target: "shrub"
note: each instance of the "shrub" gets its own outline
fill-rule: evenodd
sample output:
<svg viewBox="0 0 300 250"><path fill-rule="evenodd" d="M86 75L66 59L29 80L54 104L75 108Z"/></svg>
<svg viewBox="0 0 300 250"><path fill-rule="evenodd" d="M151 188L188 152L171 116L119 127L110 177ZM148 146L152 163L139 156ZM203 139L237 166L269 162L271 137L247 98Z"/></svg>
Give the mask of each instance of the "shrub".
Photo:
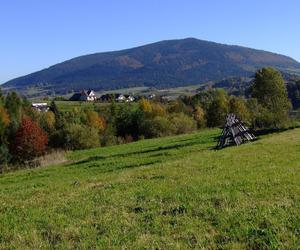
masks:
<svg viewBox="0 0 300 250"><path fill-rule="evenodd" d="M24 115L31 118L32 121L40 123L39 122L41 116L41 113L40 112L36 110L31 108L32 107L26 107L24 108L23 108L22 112L22 116L24 116Z"/></svg>
<svg viewBox="0 0 300 250"><path fill-rule="evenodd" d="M51 111L44 113L40 116L40 124L43 129L49 133L53 132L53 131L55 128L55 121L56 123L55 114Z"/></svg>
<svg viewBox="0 0 300 250"><path fill-rule="evenodd" d="M1 145L0 148L0 172L3 172L5 165L6 165L10 162L11 158L11 156L7 147L5 146L7 145Z"/></svg>
<svg viewBox="0 0 300 250"><path fill-rule="evenodd" d="M152 115L155 116L162 116L166 115L166 111L164 107L164 106L159 103L152 103Z"/></svg>
<svg viewBox="0 0 300 250"><path fill-rule="evenodd" d="M104 131L101 135L100 138L101 146L109 146L119 144L118 142L118 138L115 136L116 132L114 128L111 124L108 124L108 125Z"/></svg>
<svg viewBox="0 0 300 250"><path fill-rule="evenodd" d="M152 111L152 106L150 102L150 101L147 100L143 98L139 101L139 108L145 113L146 113L150 114Z"/></svg>
<svg viewBox="0 0 300 250"><path fill-rule="evenodd" d="M169 103L169 105L168 109L169 113L180 113L191 114L192 112L192 110L190 106L185 105L185 103L179 98L175 100L174 100Z"/></svg>
<svg viewBox="0 0 300 250"><path fill-rule="evenodd" d="M229 110L228 107L228 102L226 93L220 92L214 98L209 107L207 113L207 123L209 127L212 127L223 126L226 114L227 114Z"/></svg>
<svg viewBox="0 0 300 250"><path fill-rule="evenodd" d="M36 122L33 122L29 117L23 118L20 126L16 134L15 139L11 146L11 150L12 154L16 160L22 162L31 160L38 156L42 155L45 151L48 143L48 137L46 133L42 130Z"/></svg>
<svg viewBox="0 0 300 250"><path fill-rule="evenodd" d="M250 119L250 114L246 105L246 103L242 98L234 97L234 96L230 98L229 103L229 112L232 113L233 113L239 117L244 122L248 123Z"/></svg>
<svg viewBox="0 0 300 250"><path fill-rule="evenodd" d="M192 117L188 116L183 113L180 113L172 115L170 120L173 125L175 128L175 134L178 134L189 133L196 130L197 126L196 122Z"/></svg>
<svg viewBox="0 0 300 250"><path fill-rule="evenodd" d="M198 128L202 128L206 126L206 124L205 111L199 106L195 107L195 108L193 112L193 117L196 122L197 122L197 126Z"/></svg>
<svg viewBox="0 0 300 250"><path fill-rule="evenodd" d="M142 127L142 129L141 129L145 137L148 138L159 137L166 136L174 134L174 131L175 129L172 123L165 117L163 117L157 116L152 119L148 119L144 120Z"/></svg>
<svg viewBox="0 0 300 250"><path fill-rule="evenodd" d="M134 138L132 139L137 139L140 133L140 129L142 122L143 124L144 117L144 113L139 109L131 105L126 105L121 108L119 112L115 122L117 134L117 136L120 136L125 137L126 135L130 135Z"/></svg>
<svg viewBox="0 0 300 250"><path fill-rule="evenodd" d="M99 143L100 141L98 131L97 129L88 127L83 125L75 124L71 124L63 131L63 135L66 148L72 150L84 149L96 147L100 145Z"/></svg>

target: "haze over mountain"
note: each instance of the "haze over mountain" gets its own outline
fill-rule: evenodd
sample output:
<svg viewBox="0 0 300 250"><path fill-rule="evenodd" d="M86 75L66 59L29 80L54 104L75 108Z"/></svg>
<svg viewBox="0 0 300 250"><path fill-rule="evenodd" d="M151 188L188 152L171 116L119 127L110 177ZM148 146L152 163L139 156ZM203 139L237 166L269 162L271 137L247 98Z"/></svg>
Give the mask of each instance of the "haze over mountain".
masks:
<svg viewBox="0 0 300 250"><path fill-rule="evenodd" d="M300 64L295 60L286 56L260 50L257 50L239 46L226 45L190 38L185 39L163 41L139 47L118 51L92 54L78 57L55 65L37 72L11 80L2 86L7 89L15 89L22 92L29 88L35 88L41 91L51 93L62 93L76 91L83 89L106 90L139 86L146 86L159 88L172 87L204 83L208 81L214 81L232 77L247 77L252 75L259 68L267 66L272 66L284 72L295 73L300 73Z"/></svg>

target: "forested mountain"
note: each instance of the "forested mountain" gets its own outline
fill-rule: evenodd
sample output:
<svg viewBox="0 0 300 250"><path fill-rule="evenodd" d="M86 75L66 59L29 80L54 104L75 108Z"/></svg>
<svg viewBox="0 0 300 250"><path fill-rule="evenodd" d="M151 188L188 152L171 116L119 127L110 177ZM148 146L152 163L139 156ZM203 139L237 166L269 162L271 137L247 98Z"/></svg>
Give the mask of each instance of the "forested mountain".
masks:
<svg viewBox="0 0 300 250"><path fill-rule="evenodd" d="M112 52L99 53L82 56L63 62L37 72L11 80L3 85L4 88L17 89L21 92L29 88L33 88L50 93L60 93L75 91L85 88L86 89L104 90L140 86L149 86L159 88L172 87L204 83L208 81L214 81L232 77L247 77L252 76L257 69L266 66L271 66L286 72L300 73L300 64L292 58L285 56L264 51L247 48L239 46L226 45L190 38L187 39L163 41L135 48Z"/></svg>

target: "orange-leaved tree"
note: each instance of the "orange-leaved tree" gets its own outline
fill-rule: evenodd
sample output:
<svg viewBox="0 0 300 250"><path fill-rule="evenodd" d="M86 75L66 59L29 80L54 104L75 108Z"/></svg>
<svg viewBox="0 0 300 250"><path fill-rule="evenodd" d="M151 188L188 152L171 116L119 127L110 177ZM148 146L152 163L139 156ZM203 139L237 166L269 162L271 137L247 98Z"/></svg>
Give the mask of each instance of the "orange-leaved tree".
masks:
<svg viewBox="0 0 300 250"><path fill-rule="evenodd" d="M0 147L2 143L3 145L3 139L4 141L3 137L4 137L5 130L9 124L10 123L10 119L8 114L4 107L1 107L0 105Z"/></svg>
<svg viewBox="0 0 300 250"><path fill-rule="evenodd" d="M48 142L48 137L46 133L41 129L37 123L33 121L28 117L24 117L21 122L19 129L17 131L14 142L11 146L11 151L15 159L19 161L28 161L33 159L41 155L45 152Z"/></svg>

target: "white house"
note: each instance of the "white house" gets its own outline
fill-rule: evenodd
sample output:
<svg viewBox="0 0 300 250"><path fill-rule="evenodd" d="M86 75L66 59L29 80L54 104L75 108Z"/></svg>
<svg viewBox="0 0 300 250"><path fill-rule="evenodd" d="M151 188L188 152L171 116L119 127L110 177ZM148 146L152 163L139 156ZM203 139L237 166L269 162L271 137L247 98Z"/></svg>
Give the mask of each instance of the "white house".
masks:
<svg viewBox="0 0 300 250"><path fill-rule="evenodd" d="M97 98L93 90L90 90L86 91L82 91L82 93L81 97L82 101L95 101Z"/></svg>
<svg viewBox="0 0 300 250"><path fill-rule="evenodd" d="M84 90L83 89L81 93L76 93L69 99L72 101L96 101L97 99L95 92L92 90L87 90L89 91Z"/></svg>
<svg viewBox="0 0 300 250"><path fill-rule="evenodd" d="M40 112L45 112L49 111L49 107L47 103L32 103L31 107L36 110Z"/></svg>
<svg viewBox="0 0 300 250"><path fill-rule="evenodd" d="M116 94L115 99L117 102L122 102L126 101L126 97L122 94Z"/></svg>
<svg viewBox="0 0 300 250"><path fill-rule="evenodd" d="M135 99L133 96L129 95L127 96L126 97L126 102L133 102Z"/></svg>

